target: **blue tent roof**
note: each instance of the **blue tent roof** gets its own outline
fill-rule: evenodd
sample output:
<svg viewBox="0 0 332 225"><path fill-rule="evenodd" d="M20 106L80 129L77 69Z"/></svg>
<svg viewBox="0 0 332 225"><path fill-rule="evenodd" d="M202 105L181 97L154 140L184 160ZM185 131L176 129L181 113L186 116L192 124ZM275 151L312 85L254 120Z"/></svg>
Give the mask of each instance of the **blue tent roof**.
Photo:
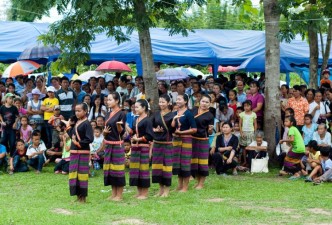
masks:
<svg viewBox="0 0 332 225"><path fill-rule="evenodd" d="M167 64L172 63L182 65L186 64L191 65L205 65L212 64L216 67L219 65L239 65L248 58L257 54L264 54L265 48L265 32L261 31L235 30L201 30L199 29L185 37L179 34L170 36L168 31L160 28L154 28L150 30L153 50L154 61ZM39 35L47 32L49 24L45 23L11 22L0 22L0 62L11 62L16 61L21 52L26 48L37 45L37 39ZM139 74L142 74L142 61L140 55L139 40L137 32L135 30L130 37L130 41L122 43L119 46L114 38L108 38L105 33L96 35L96 39L91 42L90 63L94 63L98 64L107 60L119 60L127 63L131 62L136 63ZM299 35L290 43L281 43L280 50L281 57L289 63L300 65L309 63L309 47L307 42L302 40ZM318 60L322 61L321 52ZM332 65L332 59L328 62Z"/></svg>

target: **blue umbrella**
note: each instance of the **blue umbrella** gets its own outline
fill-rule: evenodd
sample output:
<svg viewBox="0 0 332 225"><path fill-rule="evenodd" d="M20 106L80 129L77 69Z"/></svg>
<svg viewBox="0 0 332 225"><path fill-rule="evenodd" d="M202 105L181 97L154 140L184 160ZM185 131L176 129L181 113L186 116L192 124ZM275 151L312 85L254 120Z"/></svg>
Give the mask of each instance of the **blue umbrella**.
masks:
<svg viewBox="0 0 332 225"><path fill-rule="evenodd" d="M61 50L58 47L54 46L48 46L38 45L36 46L30 47L25 49L20 55L18 59L20 60L27 59L32 59L47 58L47 57L61 54Z"/></svg>
<svg viewBox="0 0 332 225"><path fill-rule="evenodd" d="M259 54L251 57L244 61L238 68L238 70L243 70L247 72L265 72L265 54ZM287 61L281 58L280 59L280 72L285 73L294 71Z"/></svg>

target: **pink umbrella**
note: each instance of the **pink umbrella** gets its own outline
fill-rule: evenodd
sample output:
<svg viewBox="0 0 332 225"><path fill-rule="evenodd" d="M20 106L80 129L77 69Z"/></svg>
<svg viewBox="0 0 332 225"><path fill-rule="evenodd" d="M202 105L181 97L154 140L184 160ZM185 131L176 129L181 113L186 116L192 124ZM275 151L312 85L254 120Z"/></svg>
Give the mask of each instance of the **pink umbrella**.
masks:
<svg viewBox="0 0 332 225"><path fill-rule="evenodd" d="M113 72L132 72L132 71L125 63L118 61L113 60L111 61L106 61L101 64L97 67L96 71Z"/></svg>
<svg viewBox="0 0 332 225"><path fill-rule="evenodd" d="M238 67L228 66L227 67L219 66L218 68L218 72L233 72L238 70ZM211 74L212 72L212 67L210 66L209 65L208 70Z"/></svg>

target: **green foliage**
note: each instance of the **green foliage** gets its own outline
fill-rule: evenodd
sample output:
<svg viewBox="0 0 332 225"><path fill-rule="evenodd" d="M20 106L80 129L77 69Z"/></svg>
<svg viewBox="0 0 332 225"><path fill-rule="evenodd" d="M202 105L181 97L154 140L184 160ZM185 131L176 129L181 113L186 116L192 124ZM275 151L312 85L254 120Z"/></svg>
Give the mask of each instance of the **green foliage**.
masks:
<svg viewBox="0 0 332 225"><path fill-rule="evenodd" d="M206 6L207 7L200 7L192 6L192 14L188 16L187 20L191 27L198 29L239 29L262 30L263 28L263 21L262 7L258 9L252 5L251 1L246 1L244 5L243 2L234 2L233 4L229 4L227 1L213 0L208 0Z"/></svg>
<svg viewBox="0 0 332 225"><path fill-rule="evenodd" d="M276 177L277 170L273 170L268 174L242 174L235 176L221 177L214 174L212 170L203 190L193 190L195 181L191 181L188 193L179 193L174 190L177 184L177 177L173 176L171 191L169 198L152 197L158 192L158 184L152 184L149 193L149 197L146 201L135 200L136 188L126 185L124 193L124 200L120 202L113 202L107 200L111 193L111 186L103 186L103 178L102 171L98 171L96 176L89 179L89 193L86 205L75 202L75 197L69 197L68 175L54 175L52 166L46 166L41 174L37 175L32 171L25 173L16 173L12 176L5 174L0 174L1 200L5 207L1 207L1 223L18 225L33 224L66 224L158 224L162 225L173 224L303 224L304 220L308 224L330 224L332 218L328 216L332 214L330 196L331 184L325 183L316 187L310 183L306 183L302 180L291 181L284 177Z"/></svg>

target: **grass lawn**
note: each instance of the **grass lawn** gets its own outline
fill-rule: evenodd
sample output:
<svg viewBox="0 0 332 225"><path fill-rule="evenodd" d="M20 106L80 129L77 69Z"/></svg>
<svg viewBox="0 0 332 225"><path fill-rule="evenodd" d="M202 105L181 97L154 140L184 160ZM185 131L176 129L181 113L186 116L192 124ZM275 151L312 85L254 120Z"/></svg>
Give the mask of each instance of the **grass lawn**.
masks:
<svg viewBox="0 0 332 225"><path fill-rule="evenodd" d="M89 194L86 205L74 202L76 197L69 197L68 176L53 174L53 167L48 165L39 176L32 171L25 173L17 173L11 176L7 174L0 174L0 197L1 201L0 214L0 224L133 224L324 224L332 224L332 184L325 183L319 186L314 186L301 180L291 181L284 177L276 177L277 169L267 174L257 174L253 175L241 173L237 176L219 177L211 171L211 175L207 178L206 187L202 190L193 190L194 181L190 183L191 190L187 193L171 192L168 198L154 198L159 186L154 183L150 189L150 196L148 200L140 201L133 198L136 193L136 188L127 186L124 195L124 202L111 202L106 200L110 193L110 187L103 186L103 180L102 171L98 171L97 176L89 179ZM177 180L174 176L172 190L176 187Z"/></svg>

